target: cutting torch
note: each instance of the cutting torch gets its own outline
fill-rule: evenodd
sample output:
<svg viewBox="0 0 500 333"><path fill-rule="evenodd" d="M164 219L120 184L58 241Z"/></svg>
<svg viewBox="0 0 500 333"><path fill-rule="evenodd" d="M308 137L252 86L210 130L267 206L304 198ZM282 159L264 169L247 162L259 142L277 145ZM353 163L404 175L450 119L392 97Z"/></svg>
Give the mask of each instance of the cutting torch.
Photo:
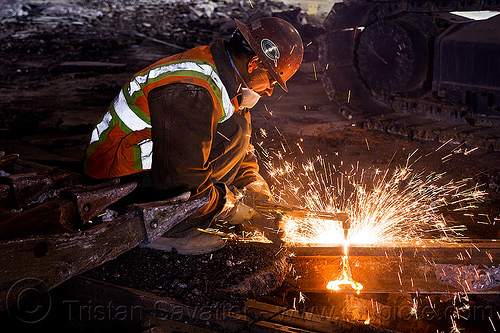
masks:
<svg viewBox="0 0 500 333"><path fill-rule="evenodd" d="M332 212L318 211L309 209L294 205L282 203L273 202L269 201L255 201L254 206L256 209L264 213L287 215L293 218L316 218L320 219L338 221L342 223L342 227L344 231L344 239L347 239L348 232L350 225L349 217L347 213L339 212L336 213Z"/></svg>

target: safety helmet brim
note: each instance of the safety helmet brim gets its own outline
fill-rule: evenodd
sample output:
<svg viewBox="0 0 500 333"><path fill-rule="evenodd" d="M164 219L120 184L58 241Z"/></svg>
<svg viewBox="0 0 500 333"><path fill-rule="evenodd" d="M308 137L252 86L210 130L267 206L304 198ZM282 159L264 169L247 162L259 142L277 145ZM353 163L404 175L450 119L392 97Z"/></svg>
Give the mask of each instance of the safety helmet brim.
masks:
<svg viewBox="0 0 500 333"><path fill-rule="evenodd" d="M300 35L293 25L284 20L273 17L265 17L251 22L247 25L235 18L235 22L242 35L270 73L284 91L288 92L286 82L298 69L302 61L303 55L303 44Z"/></svg>

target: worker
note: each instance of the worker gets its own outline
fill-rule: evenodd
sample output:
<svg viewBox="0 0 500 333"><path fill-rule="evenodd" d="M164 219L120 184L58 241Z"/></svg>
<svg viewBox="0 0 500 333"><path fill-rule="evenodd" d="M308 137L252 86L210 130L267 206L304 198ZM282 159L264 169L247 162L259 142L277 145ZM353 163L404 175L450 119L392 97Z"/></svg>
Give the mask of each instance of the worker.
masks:
<svg viewBox="0 0 500 333"><path fill-rule="evenodd" d="M219 236L201 231L217 221L224 221L235 226L250 221L261 229L275 228L275 222L258 213L235 193L245 193L244 198L272 198L268 185L259 172L259 167L250 142L251 132L250 109L264 96L271 96L276 85L288 92L286 83L299 68L303 55L303 45L300 35L290 23L274 17L264 17L246 24L236 19L237 28L228 41L220 40L209 46L202 46L162 59L135 74L121 90L92 132L84 163L84 172L94 179L120 178L137 182L139 189L146 189L155 195L156 200L164 200L187 191L191 191L191 197L208 196L209 202L197 212L174 227L153 243L149 247L166 250L174 248L180 253L193 254L207 253L223 247L224 243Z"/></svg>

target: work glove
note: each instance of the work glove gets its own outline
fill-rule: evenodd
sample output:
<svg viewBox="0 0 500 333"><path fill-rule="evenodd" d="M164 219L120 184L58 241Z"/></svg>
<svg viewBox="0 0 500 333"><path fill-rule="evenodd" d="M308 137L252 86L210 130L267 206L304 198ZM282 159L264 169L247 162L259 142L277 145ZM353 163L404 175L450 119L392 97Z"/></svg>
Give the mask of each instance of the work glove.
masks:
<svg viewBox="0 0 500 333"><path fill-rule="evenodd" d="M219 214L216 216L216 220L221 220L226 222L232 225L237 225L256 217L257 217L258 213L254 208L250 206L245 204L242 199L244 194L235 188L231 190L226 186L224 200L224 204Z"/></svg>
<svg viewBox="0 0 500 333"><path fill-rule="evenodd" d="M221 211L216 217L217 220L221 220L233 225L239 225L245 231L249 232L257 230L263 233L265 237L272 241L274 244L281 245L283 233L280 228L281 216L275 216L268 214L264 214L253 207L252 204L256 200L270 200L272 196L266 183L262 184L255 184L251 183L252 186L247 186L240 190L226 188L225 203Z"/></svg>
<svg viewBox="0 0 500 333"><path fill-rule="evenodd" d="M274 201L273 197L269 188L268 184L263 180L257 180L248 184L248 185L244 186L240 193L242 193L244 202L252 206L256 201Z"/></svg>

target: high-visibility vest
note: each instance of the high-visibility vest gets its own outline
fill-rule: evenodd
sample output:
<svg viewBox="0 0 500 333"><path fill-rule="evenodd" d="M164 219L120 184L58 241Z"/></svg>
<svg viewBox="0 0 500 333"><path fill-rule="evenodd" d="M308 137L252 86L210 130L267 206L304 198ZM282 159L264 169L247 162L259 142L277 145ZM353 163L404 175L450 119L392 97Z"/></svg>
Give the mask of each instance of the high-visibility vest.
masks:
<svg viewBox="0 0 500 333"><path fill-rule="evenodd" d="M209 46L201 46L161 60L133 75L108 108L105 114L93 130L84 163L84 172L91 176L100 179L124 176L151 169L152 161L153 143L151 137L151 121L148 103L148 95L151 90L157 87L173 83L187 83L197 85L205 88L210 92L220 123L228 119L233 113L237 106L236 98L231 100L218 74Z"/></svg>

